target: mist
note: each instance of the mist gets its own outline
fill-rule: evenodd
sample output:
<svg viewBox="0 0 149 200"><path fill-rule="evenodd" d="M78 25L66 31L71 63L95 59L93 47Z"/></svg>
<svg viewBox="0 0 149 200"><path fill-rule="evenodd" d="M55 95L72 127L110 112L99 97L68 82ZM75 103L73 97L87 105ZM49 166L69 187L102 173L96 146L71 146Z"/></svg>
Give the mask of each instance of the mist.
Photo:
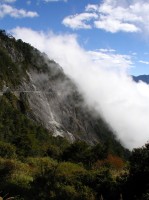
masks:
<svg viewBox="0 0 149 200"><path fill-rule="evenodd" d="M37 32L30 29L17 27L11 31L15 38L20 39L32 45L41 51L46 53L50 59L55 60L62 67L64 71L76 84L79 90L82 94L87 104L103 117L103 118L109 125L123 145L130 149L144 145L149 140L149 127L148 123L149 119L149 86L143 82L135 83L127 73L127 69L132 65L130 58L125 55L119 55L115 54L115 61L113 55L114 54L109 54L98 52L98 60L94 57L97 52L87 52L78 44L77 36L68 34L64 35L57 35L51 32L46 33L42 32ZM106 54L108 56L107 60Z"/></svg>

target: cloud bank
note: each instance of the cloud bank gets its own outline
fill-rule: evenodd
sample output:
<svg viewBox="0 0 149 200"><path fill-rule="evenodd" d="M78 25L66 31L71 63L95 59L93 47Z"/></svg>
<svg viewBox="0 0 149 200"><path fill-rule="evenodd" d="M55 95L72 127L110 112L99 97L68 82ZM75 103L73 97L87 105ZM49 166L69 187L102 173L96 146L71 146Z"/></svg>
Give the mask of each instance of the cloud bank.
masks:
<svg viewBox="0 0 149 200"><path fill-rule="evenodd" d="M145 64L145 65L149 65L149 61L145 61L141 60L138 62Z"/></svg>
<svg viewBox="0 0 149 200"><path fill-rule="evenodd" d="M22 28L19 27L11 31L16 38L19 38L31 44L42 52L46 52L49 57L53 59L61 65L68 76L74 80L80 91L83 95L88 105L96 110L106 121L115 132L117 136L125 146L131 149L145 144L149 138L149 128L148 124L149 116L149 86L143 82L137 83L133 82L131 78L127 76L126 69L132 65L130 58L126 57L126 55L117 55L114 50L106 50L102 49L97 51L98 56L93 52L87 52L81 48L77 41L77 37L74 35L56 35L51 32L46 33L42 32L36 32L30 29ZM115 62L111 63L114 55L115 57ZM95 59L96 55L99 59ZM106 57L107 54L108 60Z"/></svg>
<svg viewBox="0 0 149 200"><path fill-rule="evenodd" d="M90 27L104 30L108 32L115 33L120 31L125 32L141 32L145 30L148 34L149 32L149 25L148 27L149 21L149 2L144 0L134 0L130 1L126 0L118 1L120 0L106 0L102 2L104 3L98 4L88 4L85 9L83 13L78 14L65 17L62 23L66 26L74 29L85 28L87 27L85 26L90 26ZM89 14L96 15L96 18L90 18L90 21L87 17L86 19L81 17L81 16L85 14L85 15Z"/></svg>
<svg viewBox="0 0 149 200"><path fill-rule="evenodd" d="M0 4L0 18L2 18L6 16L9 16L15 18L25 18L27 17L31 18L38 17L38 13L37 12L27 11L23 9L18 9L5 3L11 3L15 1L11 0L5 0L5 2L4 4Z"/></svg>
<svg viewBox="0 0 149 200"><path fill-rule="evenodd" d="M0 0L0 3L12 3L16 1L17 0Z"/></svg>
<svg viewBox="0 0 149 200"><path fill-rule="evenodd" d="M97 19L98 15L95 13L82 13L80 14L72 15L68 17L66 17L63 21L63 23L64 25L73 29L91 29L91 25L87 24L88 21L89 23L91 19Z"/></svg>

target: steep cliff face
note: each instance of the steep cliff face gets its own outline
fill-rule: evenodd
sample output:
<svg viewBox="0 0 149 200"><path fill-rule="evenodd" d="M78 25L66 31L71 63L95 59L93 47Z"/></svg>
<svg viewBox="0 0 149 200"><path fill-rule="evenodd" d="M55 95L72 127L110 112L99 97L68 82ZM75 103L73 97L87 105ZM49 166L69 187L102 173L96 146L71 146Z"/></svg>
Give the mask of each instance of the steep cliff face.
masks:
<svg viewBox="0 0 149 200"><path fill-rule="evenodd" d="M93 114L88 108L85 104L81 96L78 92L75 86L61 71L57 77L56 75L53 79L48 73L38 73L34 71L27 72L30 80L23 82L20 88L21 95L25 96L22 98L23 102L24 97L28 102L31 109L32 116L36 121L40 122L55 135L61 135L65 136L71 140L78 138L85 140L91 143L93 143L105 138L106 138L106 134L111 134L110 131L101 119Z"/></svg>
<svg viewBox="0 0 149 200"><path fill-rule="evenodd" d="M68 78L58 64L53 61L48 59L47 56L20 40L17 41L13 38L8 37L4 31L0 31L0 36L0 81L1 95L5 92L10 92L14 93L21 103L20 109L26 115L37 123L40 123L56 136L58 135L65 136L72 141L78 138L86 141L90 143L113 141L115 141L114 136L107 126L99 116L97 117L86 105L81 95L78 91L73 81ZM24 103L28 105L28 109L23 108Z"/></svg>

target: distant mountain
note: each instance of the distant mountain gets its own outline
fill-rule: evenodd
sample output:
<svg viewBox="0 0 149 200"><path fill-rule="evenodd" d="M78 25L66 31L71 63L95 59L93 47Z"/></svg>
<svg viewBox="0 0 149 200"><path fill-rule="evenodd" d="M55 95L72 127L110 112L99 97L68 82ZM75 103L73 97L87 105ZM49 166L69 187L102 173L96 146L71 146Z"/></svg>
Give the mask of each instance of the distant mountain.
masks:
<svg viewBox="0 0 149 200"><path fill-rule="evenodd" d="M149 75L140 75L138 76L133 76L133 80L135 80L137 82L142 81L148 84L149 84Z"/></svg>

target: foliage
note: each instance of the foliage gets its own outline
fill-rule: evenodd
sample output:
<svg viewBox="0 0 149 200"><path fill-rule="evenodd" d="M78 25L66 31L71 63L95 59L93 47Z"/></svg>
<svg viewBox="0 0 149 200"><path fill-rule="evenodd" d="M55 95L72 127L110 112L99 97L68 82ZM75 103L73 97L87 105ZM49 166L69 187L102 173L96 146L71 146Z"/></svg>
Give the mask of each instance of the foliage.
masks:
<svg viewBox="0 0 149 200"><path fill-rule="evenodd" d="M115 155L109 154L106 159L100 160L98 160L94 163L93 168L96 170L104 166L112 168L117 170L121 170L124 169L126 163L125 163L123 159Z"/></svg>
<svg viewBox="0 0 149 200"><path fill-rule="evenodd" d="M16 150L15 146L14 146L9 143L4 142L0 141L0 157L7 158L12 158L16 157Z"/></svg>
<svg viewBox="0 0 149 200"><path fill-rule="evenodd" d="M141 148L135 149L132 152L132 154L130 160L130 166L129 175L126 182L125 189L126 191L126 188L130 191L129 194L130 195L126 194L130 199L132 198L133 199L134 198L138 200L142 199L146 199L148 198L149 184L149 165L148 167L149 161L149 143L146 144L146 145Z"/></svg>
<svg viewBox="0 0 149 200"><path fill-rule="evenodd" d="M47 130L42 127L42 125L38 125L33 121L31 119L27 118L25 114L29 111L27 102L21 102L11 93L9 92L0 97L0 153L2 157L0 161L0 177L2 181L0 185L1 190L14 196L19 196L16 198L23 198L24 200L33 199L41 199L45 200L49 198L55 200L64 199L66 200L72 198L75 200L79 199L86 200L91 200L98 199L101 195L108 200L115 198L118 196L115 188L117 187L112 177L112 173L109 170L109 166L101 166L97 169L93 170L96 162L106 160L110 163L108 148L102 144L98 144L91 146L79 140L71 144L65 139L61 137L52 137ZM24 103L24 110L20 109L19 103ZM110 170L116 169L116 164L110 168Z"/></svg>

